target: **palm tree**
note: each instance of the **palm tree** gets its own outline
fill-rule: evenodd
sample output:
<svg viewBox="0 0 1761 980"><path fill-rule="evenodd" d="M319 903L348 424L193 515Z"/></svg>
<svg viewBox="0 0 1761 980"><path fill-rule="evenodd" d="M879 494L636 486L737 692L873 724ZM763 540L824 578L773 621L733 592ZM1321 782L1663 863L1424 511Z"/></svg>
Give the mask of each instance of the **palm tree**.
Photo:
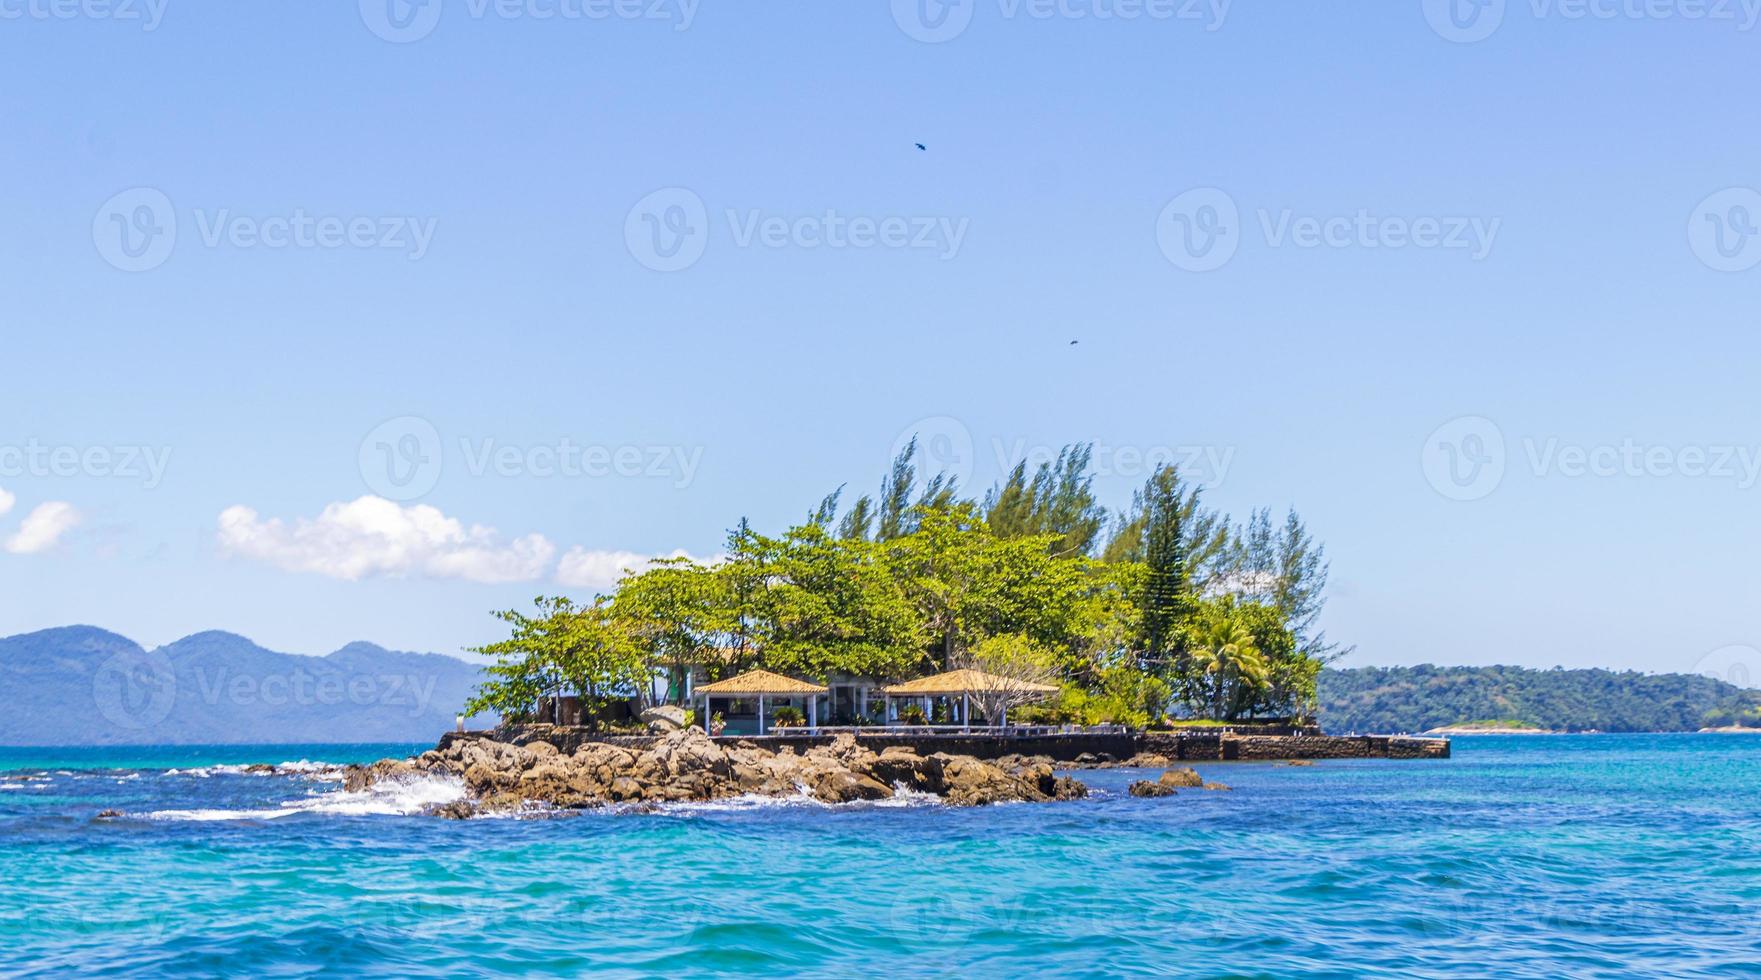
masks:
<svg viewBox="0 0 1761 980"><path fill-rule="evenodd" d="M1253 694L1264 687L1269 679L1267 665L1250 631L1225 609L1220 615L1203 617L1190 653L1192 666L1205 676L1210 713L1217 720L1229 720L1238 716L1243 707L1251 703Z"/></svg>

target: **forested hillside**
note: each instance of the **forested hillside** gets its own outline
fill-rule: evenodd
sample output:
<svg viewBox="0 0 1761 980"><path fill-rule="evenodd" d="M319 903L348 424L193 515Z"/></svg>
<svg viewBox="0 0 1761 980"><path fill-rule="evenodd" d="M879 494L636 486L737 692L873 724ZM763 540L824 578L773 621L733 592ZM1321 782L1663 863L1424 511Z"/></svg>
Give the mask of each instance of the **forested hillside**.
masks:
<svg viewBox="0 0 1761 980"><path fill-rule="evenodd" d="M1417 667L1326 669L1319 677L1320 722L1332 732L1421 732L1431 728L1489 719L1512 719L1559 731L1691 731L1710 725L1761 724L1761 692L1744 690L1714 678L1685 674L1647 674L1596 669L1540 670L1512 666L1445 667L1422 665Z"/></svg>

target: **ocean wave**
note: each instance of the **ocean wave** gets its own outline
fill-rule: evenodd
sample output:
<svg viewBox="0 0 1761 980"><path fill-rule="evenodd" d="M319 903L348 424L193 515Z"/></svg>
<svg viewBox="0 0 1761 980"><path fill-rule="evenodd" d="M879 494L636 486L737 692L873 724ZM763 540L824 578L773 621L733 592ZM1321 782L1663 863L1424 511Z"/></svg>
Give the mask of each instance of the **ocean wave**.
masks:
<svg viewBox="0 0 1761 980"><path fill-rule="evenodd" d="M462 779L447 774L382 780L366 790L351 792L336 791L316 794L303 799L284 802L272 808L256 809L215 809L207 808L154 811L143 815L145 819L160 821L197 821L275 820L304 813L349 816L368 816L379 815L404 816L417 814L465 798L465 788Z"/></svg>
<svg viewBox="0 0 1761 980"><path fill-rule="evenodd" d="M672 815L691 815L720 812L759 811L790 808L827 810L885 809L942 806L944 802L936 795L910 789L900 784L895 784L894 795L888 799L855 801L846 803L828 803L815 798L804 784L797 783L795 794L784 796L748 794L708 801L671 802L649 805L642 804L609 808L609 812L649 812Z"/></svg>
<svg viewBox="0 0 1761 980"><path fill-rule="evenodd" d="M266 775L270 774L260 768L253 770L249 766L241 764L215 764L215 765L183 769L172 768L165 771L165 776L185 776L205 779L217 775Z"/></svg>

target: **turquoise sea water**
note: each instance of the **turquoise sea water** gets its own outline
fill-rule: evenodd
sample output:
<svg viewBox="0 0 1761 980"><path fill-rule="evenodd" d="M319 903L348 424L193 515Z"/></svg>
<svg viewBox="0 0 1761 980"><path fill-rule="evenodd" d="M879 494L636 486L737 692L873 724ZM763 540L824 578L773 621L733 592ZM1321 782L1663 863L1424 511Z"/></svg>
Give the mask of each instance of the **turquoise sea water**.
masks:
<svg viewBox="0 0 1761 980"><path fill-rule="evenodd" d="M323 780L247 775L226 767L250 762L357 761L413 751L419 746L311 746L97 750L0 750L0 976L106 972L143 975L494 974L1038 975L1555 977L1628 976L1758 977L1761 965L1761 737L1605 736L1459 738L1452 761L1198 765L1235 790L1142 801L1124 794L1134 770L1079 772L1098 792L1086 802L957 810L913 800L835 808L799 801L686 805L658 813L600 812L550 819L447 821L405 814L457 791L442 781L352 797ZM94 821L101 809L123 810L121 820Z"/></svg>

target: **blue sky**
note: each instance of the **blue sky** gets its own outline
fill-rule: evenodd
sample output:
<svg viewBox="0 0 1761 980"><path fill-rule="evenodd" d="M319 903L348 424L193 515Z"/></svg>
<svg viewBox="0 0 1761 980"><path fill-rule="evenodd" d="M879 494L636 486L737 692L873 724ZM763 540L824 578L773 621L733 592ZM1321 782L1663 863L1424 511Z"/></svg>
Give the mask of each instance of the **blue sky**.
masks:
<svg viewBox="0 0 1761 980"><path fill-rule="evenodd" d="M1360 5L974 1L945 10L900 4L454 2L423 8L288 3L96 5L0 4L2 363L0 410L0 634L84 621L154 644L219 627L289 652L325 652L353 639L448 653L495 636L488 612L557 589L585 595L622 552L712 554L734 520L779 528L842 482L870 490L902 435L921 429L980 488L1023 452L1091 440L1110 462L1097 487L1120 506L1158 451L1200 461L1221 510L1295 506L1328 546L1335 578L1327 631L1359 648L1349 663L1508 663L1690 670L1720 650L1761 646L1753 605L1761 445L1755 300L1761 285L1761 132L1754 108L1761 35L1745 5L1494 2L1476 21L1418 1Z"/></svg>

